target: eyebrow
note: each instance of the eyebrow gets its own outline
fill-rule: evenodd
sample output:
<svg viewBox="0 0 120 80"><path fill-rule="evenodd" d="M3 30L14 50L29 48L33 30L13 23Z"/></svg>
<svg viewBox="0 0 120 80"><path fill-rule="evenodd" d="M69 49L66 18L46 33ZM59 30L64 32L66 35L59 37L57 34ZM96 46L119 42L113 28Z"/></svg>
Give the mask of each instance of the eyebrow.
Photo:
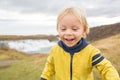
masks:
<svg viewBox="0 0 120 80"><path fill-rule="evenodd" d="M59 25L60 29L62 27L67 27L64 25Z"/></svg>
<svg viewBox="0 0 120 80"><path fill-rule="evenodd" d="M70 27L77 28L81 28L79 26L75 25Z"/></svg>
<svg viewBox="0 0 120 80"><path fill-rule="evenodd" d="M73 28L80 28L80 26L76 25L73 25L69 27ZM62 27L66 28L67 26L61 24L62 25L59 25L60 28L64 28Z"/></svg>

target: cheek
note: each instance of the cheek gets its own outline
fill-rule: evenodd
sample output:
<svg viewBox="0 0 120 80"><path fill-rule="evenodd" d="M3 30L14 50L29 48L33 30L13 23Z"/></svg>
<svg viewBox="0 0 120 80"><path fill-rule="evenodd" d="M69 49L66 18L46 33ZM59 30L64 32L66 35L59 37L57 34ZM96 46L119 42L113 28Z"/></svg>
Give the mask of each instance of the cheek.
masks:
<svg viewBox="0 0 120 80"><path fill-rule="evenodd" d="M58 28L57 30L58 34L63 34L63 32Z"/></svg>
<svg viewBox="0 0 120 80"><path fill-rule="evenodd" d="M57 29L58 34L61 34L61 31Z"/></svg>
<svg viewBox="0 0 120 80"><path fill-rule="evenodd" d="M58 34L60 34L60 31L57 29Z"/></svg>
<svg viewBox="0 0 120 80"><path fill-rule="evenodd" d="M63 34L61 31L57 30L59 36L62 36Z"/></svg>
<svg viewBox="0 0 120 80"><path fill-rule="evenodd" d="M84 36L84 32L77 32L75 35L79 37L81 36L82 38Z"/></svg>

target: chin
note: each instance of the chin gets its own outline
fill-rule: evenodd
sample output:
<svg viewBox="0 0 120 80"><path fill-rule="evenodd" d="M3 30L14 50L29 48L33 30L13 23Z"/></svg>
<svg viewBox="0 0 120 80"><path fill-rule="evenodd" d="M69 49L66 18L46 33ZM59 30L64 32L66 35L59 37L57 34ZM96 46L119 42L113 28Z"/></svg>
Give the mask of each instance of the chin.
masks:
<svg viewBox="0 0 120 80"><path fill-rule="evenodd" d="M65 44L69 47L73 47L75 45L71 45Z"/></svg>

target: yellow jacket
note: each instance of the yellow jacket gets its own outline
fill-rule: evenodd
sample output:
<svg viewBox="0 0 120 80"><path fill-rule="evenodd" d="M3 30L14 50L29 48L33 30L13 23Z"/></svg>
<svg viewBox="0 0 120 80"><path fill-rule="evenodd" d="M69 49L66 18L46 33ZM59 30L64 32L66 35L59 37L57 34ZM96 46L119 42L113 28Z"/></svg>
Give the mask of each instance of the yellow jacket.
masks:
<svg viewBox="0 0 120 80"><path fill-rule="evenodd" d="M104 80L120 80L119 76L117 72L113 66L112 66L110 62L101 55L99 50L94 47L90 44L87 45L82 49L78 52L76 52L72 55L64 49L58 44L56 44L52 49L50 55L48 56L46 64L41 76L41 79L39 80L52 80L52 76L55 75L55 80L94 80L93 77L92 71L93 67L96 67L100 73L103 79Z"/></svg>

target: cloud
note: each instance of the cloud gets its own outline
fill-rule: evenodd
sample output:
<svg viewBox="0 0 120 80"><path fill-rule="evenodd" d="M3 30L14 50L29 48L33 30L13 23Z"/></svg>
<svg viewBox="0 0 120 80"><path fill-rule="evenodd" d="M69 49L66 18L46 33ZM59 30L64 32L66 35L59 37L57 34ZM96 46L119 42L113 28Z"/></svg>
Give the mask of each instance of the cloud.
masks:
<svg viewBox="0 0 120 80"><path fill-rule="evenodd" d="M67 4L68 6L69 4L68 3L70 2L66 0L65 0L58 2L58 0L48 1L50 0L4 0L0 1L0 7L1 9L12 10L23 12L28 13L36 12L47 13L53 13L53 14L61 8L59 7L62 7L66 5Z"/></svg>
<svg viewBox="0 0 120 80"><path fill-rule="evenodd" d="M50 30L49 29L56 29L56 20L57 16L61 10L68 6L76 6L81 7L85 9L87 13L88 21L91 27L92 26L100 25L102 24L116 22L120 22L120 0L51 0L53 1L47 0L0 0L0 32L6 34L12 33L13 34L12 32L20 32L17 34L22 34L22 32L26 34L28 33L29 34L33 32L40 33L50 33L49 31L53 32L54 31ZM48 30L47 32L46 29L48 29ZM34 32L33 30L34 27ZM22 31L25 30L24 32ZM13 28L14 27L16 28ZM27 30L29 31L26 31Z"/></svg>
<svg viewBox="0 0 120 80"><path fill-rule="evenodd" d="M113 17L120 16L120 4L119 6L120 2L119 0L111 1L113 0L107 0L103 1L101 0L101 2L99 1L95 3L97 4L94 4L94 8L87 8L88 15L91 16L100 16Z"/></svg>
<svg viewBox="0 0 120 80"><path fill-rule="evenodd" d="M67 6L72 5L80 6L86 9L88 16L103 16L101 15L109 17L120 16L120 0L83 0L85 1L81 0L59 0L61 1L55 0L51 0L53 1L47 0L0 0L0 9L15 11L17 11L23 14L24 13L34 13L38 12L39 13L50 14L57 15L61 9L62 9Z"/></svg>

